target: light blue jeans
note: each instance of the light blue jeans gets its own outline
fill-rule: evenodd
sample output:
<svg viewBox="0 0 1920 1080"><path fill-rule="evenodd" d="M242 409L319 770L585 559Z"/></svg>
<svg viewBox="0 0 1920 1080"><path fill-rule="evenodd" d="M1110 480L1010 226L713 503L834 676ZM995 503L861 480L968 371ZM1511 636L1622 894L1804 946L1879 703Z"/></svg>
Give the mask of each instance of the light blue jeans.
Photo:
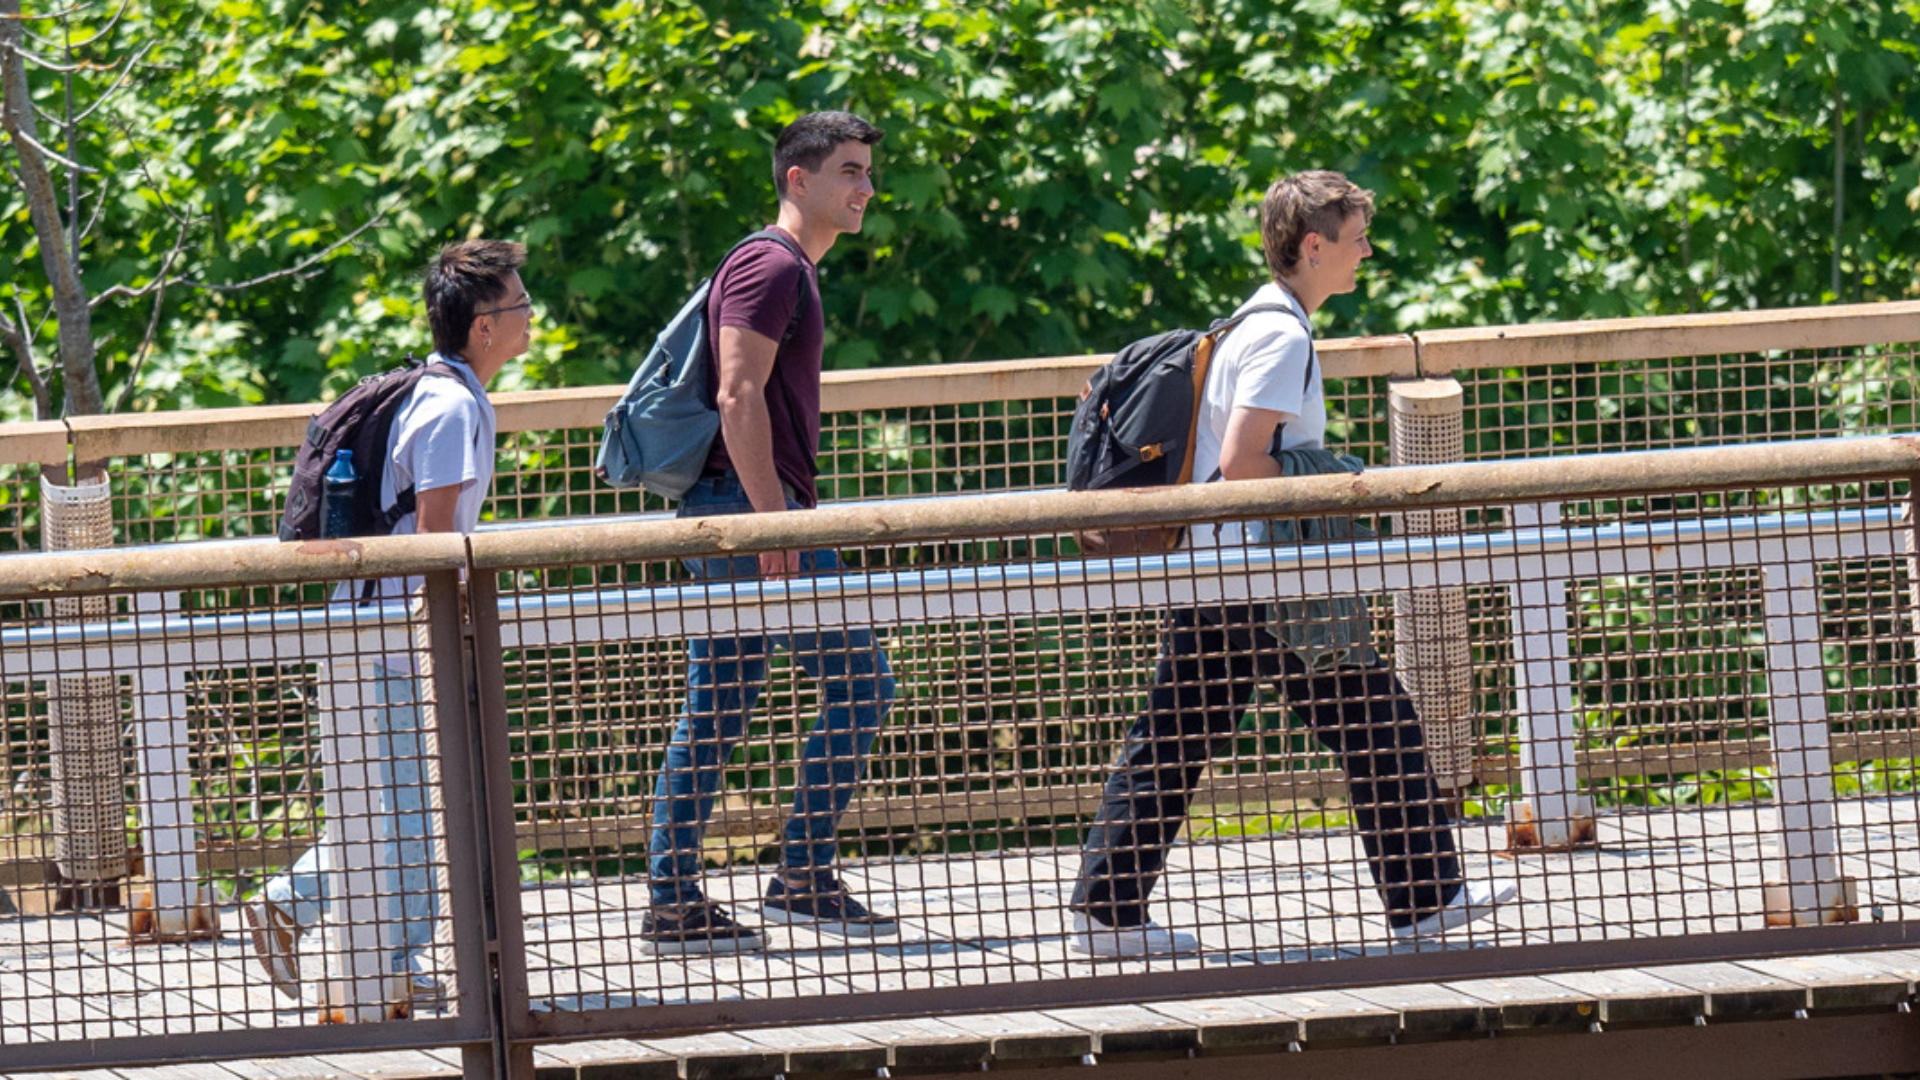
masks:
<svg viewBox="0 0 1920 1080"><path fill-rule="evenodd" d="M428 794L425 784L422 732L423 712L418 702L418 684L414 675L377 666L374 683L376 747L379 777L376 812L393 817L392 836L382 844L381 859L385 865L391 948L388 970L397 973L417 973L426 970L426 951L432 944L437 901L428 842ZM309 847L289 870L266 883L261 894L288 913L303 930L317 924L328 908L324 873L329 869L322 844ZM335 827L330 816L325 828Z"/></svg>
<svg viewBox="0 0 1920 1080"><path fill-rule="evenodd" d="M824 871L835 861L839 822L863 776L867 756L896 694L889 661L869 628L689 640L687 703L670 741L655 788L649 870L652 902L662 907L700 901L701 839L725 766L746 728L767 676L767 659L773 647L786 648L795 664L819 685L823 708L802 753L792 811L783 832L782 866L793 871ZM703 478L682 500L678 516L692 517L751 512L752 508L735 475ZM757 555L687 559L687 567L702 580L752 580L759 576ZM836 551L802 552L802 573L824 575L838 572L841 564Z"/></svg>

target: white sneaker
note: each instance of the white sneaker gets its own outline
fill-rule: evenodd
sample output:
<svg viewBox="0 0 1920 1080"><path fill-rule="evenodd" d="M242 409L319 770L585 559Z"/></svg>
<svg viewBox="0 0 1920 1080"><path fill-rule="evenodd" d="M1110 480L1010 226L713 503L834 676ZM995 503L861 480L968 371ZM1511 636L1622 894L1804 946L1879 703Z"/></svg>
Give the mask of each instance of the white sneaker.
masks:
<svg viewBox="0 0 1920 1080"><path fill-rule="evenodd" d="M1402 926L1390 926L1391 934L1400 939L1422 939L1436 936L1446 930L1466 925L1490 913L1500 904L1512 899L1517 894L1518 884L1514 880L1469 881L1446 906L1412 923Z"/></svg>
<svg viewBox="0 0 1920 1080"><path fill-rule="evenodd" d="M1198 940L1192 935L1170 931L1150 921L1139 927L1109 927L1094 920L1084 913L1076 912L1072 918L1071 948L1077 952L1105 958L1124 958L1189 953L1198 950Z"/></svg>

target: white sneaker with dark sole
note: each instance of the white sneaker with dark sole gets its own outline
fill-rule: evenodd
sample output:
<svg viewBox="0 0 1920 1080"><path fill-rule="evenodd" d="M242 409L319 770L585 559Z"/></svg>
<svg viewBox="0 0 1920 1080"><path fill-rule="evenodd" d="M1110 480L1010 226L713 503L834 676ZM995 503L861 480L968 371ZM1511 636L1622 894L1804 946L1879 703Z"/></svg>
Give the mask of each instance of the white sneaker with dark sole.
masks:
<svg viewBox="0 0 1920 1080"><path fill-rule="evenodd" d="M1514 898L1518 890L1518 883L1511 880L1469 881L1446 906L1406 926L1390 926L1391 934L1403 940L1424 940L1433 938L1448 930L1464 926L1493 912L1496 907Z"/></svg>
<svg viewBox="0 0 1920 1080"><path fill-rule="evenodd" d="M1069 944L1073 951L1103 958L1129 958L1176 955L1195 952L1199 948L1197 939L1192 935L1168 930L1151 921L1137 927L1110 927L1097 922L1084 913L1077 912L1072 915Z"/></svg>

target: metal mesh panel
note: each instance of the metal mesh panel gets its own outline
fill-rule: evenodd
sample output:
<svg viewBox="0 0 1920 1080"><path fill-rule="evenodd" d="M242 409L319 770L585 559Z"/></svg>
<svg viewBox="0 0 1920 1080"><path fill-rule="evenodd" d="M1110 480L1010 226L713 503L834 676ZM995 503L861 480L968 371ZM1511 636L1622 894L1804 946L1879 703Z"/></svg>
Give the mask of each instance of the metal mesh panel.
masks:
<svg viewBox="0 0 1920 1080"><path fill-rule="evenodd" d="M275 536L292 467L295 447L269 446L254 449L159 453L113 459L105 463L114 489L114 514L126 544L160 543Z"/></svg>
<svg viewBox="0 0 1920 1080"><path fill-rule="evenodd" d="M449 827L441 793L438 699L424 606L328 604L323 586L253 587L219 583L194 593L101 594L51 601L68 614L51 624L22 603L0 609L0 685L5 685L8 810L5 828L11 895L21 912L0 918L0 1036L14 1056L87 1040L138 1040L159 1034L195 1038L260 1028L302 1029L340 1020L369 1024L359 1046L418 1044L422 1037L383 1017L449 1024L463 1019L452 926ZM113 690L111 776L134 793L112 830L139 843L125 909L60 915L53 890L35 875L39 858L88 831L48 790L88 756L60 742L61 702L51 688L97 679ZM170 1053L217 1055L218 1041L182 1042ZM464 694L451 722L465 725ZM47 720L35 690L48 687ZM443 1033L470 1037L472 1023Z"/></svg>
<svg viewBox="0 0 1920 1080"><path fill-rule="evenodd" d="M1452 372L1466 390L1467 459L1489 460L1913 431L1920 401L1914 343L1891 343L1847 348L1798 349L1758 354L1703 354L1654 359L1507 369L1495 366Z"/></svg>
<svg viewBox="0 0 1920 1080"><path fill-rule="evenodd" d="M834 411L823 416L819 484L822 501L847 501L908 496L1060 487L1072 397ZM125 544L274 535L278 523L295 448L275 446L255 449L157 453L112 458L107 464L114 491L114 514ZM596 416L591 426L513 430L503 418L496 477L485 514L496 524L658 512L668 505L657 497L613 490L591 475L602 429ZM1384 379L1328 379L1330 432L1370 460L1384 461L1387 435Z"/></svg>
<svg viewBox="0 0 1920 1080"><path fill-rule="evenodd" d="M40 518L39 502L35 497L39 472L38 464L0 464L0 554L37 550L40 546L39 532Z"/></svg>
<svg viewBox="0 0 1920 1080"><path fill-rule="evenodd" d="M1769 506L1761 515L1678 515L1660 494L1589 501L1578 524L1559 524L1556 504L1461 507L1459 536L1420 533L1275 545L1199 535L1194 549L1164 558L1082 558L1068 534L1036 531L846 548L796 579L761 580L752 554L718 555L674 573L650 564L527 566L500 576L506 722L512 726L529 983L536 1015L583 1016L591 1031L680 1024L772 1018L789 1003L908 990L950 991L949 1004L1000 1002L1079 979L1243 965L1284 967L1414 947L1394 930L1412 924L1453 946L1613 942L1853 920L1863 910L1908 921L1920 894L1896 865L1913 857L1914 672L1898 515L1905 484L1853 484L1789 505L1778 488L1699 492L1694 507ZM1461 595L1477 641L1468 672L1487 732L1476 789L1458 807L1433 780L1416 716L1385 647L1310 667L1337 645L1392 641L1405 619L1327 636L1348 611L1285 601L1439 590Z"/></svg>

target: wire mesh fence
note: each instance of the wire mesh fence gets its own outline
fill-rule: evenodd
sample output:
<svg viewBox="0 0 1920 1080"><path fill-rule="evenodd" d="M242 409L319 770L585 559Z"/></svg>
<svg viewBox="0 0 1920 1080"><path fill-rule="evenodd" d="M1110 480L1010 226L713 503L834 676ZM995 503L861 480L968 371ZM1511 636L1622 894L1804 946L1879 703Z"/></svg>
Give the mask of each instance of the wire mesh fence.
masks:
<svg viewBox="0 0 1920 1080"><path fill-rule="evenodd" d="M224 1055L275 1046L274 1033L300 1029L309 1045L433 1045L485 1035L484 1007L474 1013L478 913L452 889L456 880L476 881L472 840L456 843L467 814L448 819L444 795L473 796L442 768L440 702L453 702L459 754L465 754L465 670L459 654L457 577L442 564L436 599L354 604L361 580L262 584L242 560L222 568L140 566L136 555L103 570L92 555L72 564L53 556L20 559L0 608L0 699L6 704L8 809L0 879L0 1040L12 1065ZM89 575L153 577L176 579L40 601ZM429 619L453 620L440 653L457 661L438 677ZM76 751L76 724L98 720L108 739Z"/></svg>
<svg viewBox="0 0 1920 1080"><path fill-rule="evenodd" d="M339 545L201 545L157 561L141 551L21 557L0 587L0 694L10 722L9 915L0 915L0 1041L21 1064L143 1059L160 1038L187 1037L185 1056L334 1047L469 1044L493 1031L483 994L500 993L509 1037L529 1039L1370 980L1389 962L1416 976L1542 970L1561 962L1818 950L1868 928L1900 941L1916 926L1915 620L1906 443L1862 441L1433 469L1171 489L1148 503L1126 493L993 495L784 515L739 514ZM89 907L64 875L24 882L92 797L55 767L63 678L110 683L119 739L105 775L129 807L107 825L130 852L124 904ZM1435 625L1398 599L1442 590L1465 594L1475 712L1466 737L1423 712L1422 672L1396 646ZM1090 549L1087 530L1187 522L1187 543L1166 553ZM426 597L360 600L353 582L423 573ZM1434 763L1452 751L1471 759L1476 786L1447 787ZM798 574L763 576L760 551L801 551ZM1407 529L1411 514L1457 514L1459 532Z"/></svg>
<svg viewBox="0 0 1920 1080"><path fill-rule="evenodd" d="M1902 480L1828 485L1821 501L1786 505L1776 484L1611 490L1576 524L1558 522L1558 500L1466 504L1459 536L1399 532L1386 499L1313 515L1277 510L1194 528L1191 547L1162 556L1089 557L1046 500L929 503L943 527L890 516L883 544L857 507L785 526L711 518L697 534L678 522L540 563L476 540L479 564L497 572L501 681L493 698L511 743L531 1007L553 1031L640 1030L726 1009L730 1021L858 1011L847 995L923 991L949 1002L1004 1003L1104 976L1286 969L1438 949L1436 970L1470 946L1573 945L1736 935L1770 926L1911 918L1914 799L1914 658ZM1383 599L1437 589L1464 589L1482 641L1473 652L1475 789L1449 792L1432 775L1442 736L1424 721L1392 646L1411 629ZM810 552L800 576L762 580L754 550L784 543ZM1743 515L1674 515L1663 497L1768 509ZM576 704L567 689L598 684L605 671L621 688ZM702 545L677 568L650 558Z"/></svg>

